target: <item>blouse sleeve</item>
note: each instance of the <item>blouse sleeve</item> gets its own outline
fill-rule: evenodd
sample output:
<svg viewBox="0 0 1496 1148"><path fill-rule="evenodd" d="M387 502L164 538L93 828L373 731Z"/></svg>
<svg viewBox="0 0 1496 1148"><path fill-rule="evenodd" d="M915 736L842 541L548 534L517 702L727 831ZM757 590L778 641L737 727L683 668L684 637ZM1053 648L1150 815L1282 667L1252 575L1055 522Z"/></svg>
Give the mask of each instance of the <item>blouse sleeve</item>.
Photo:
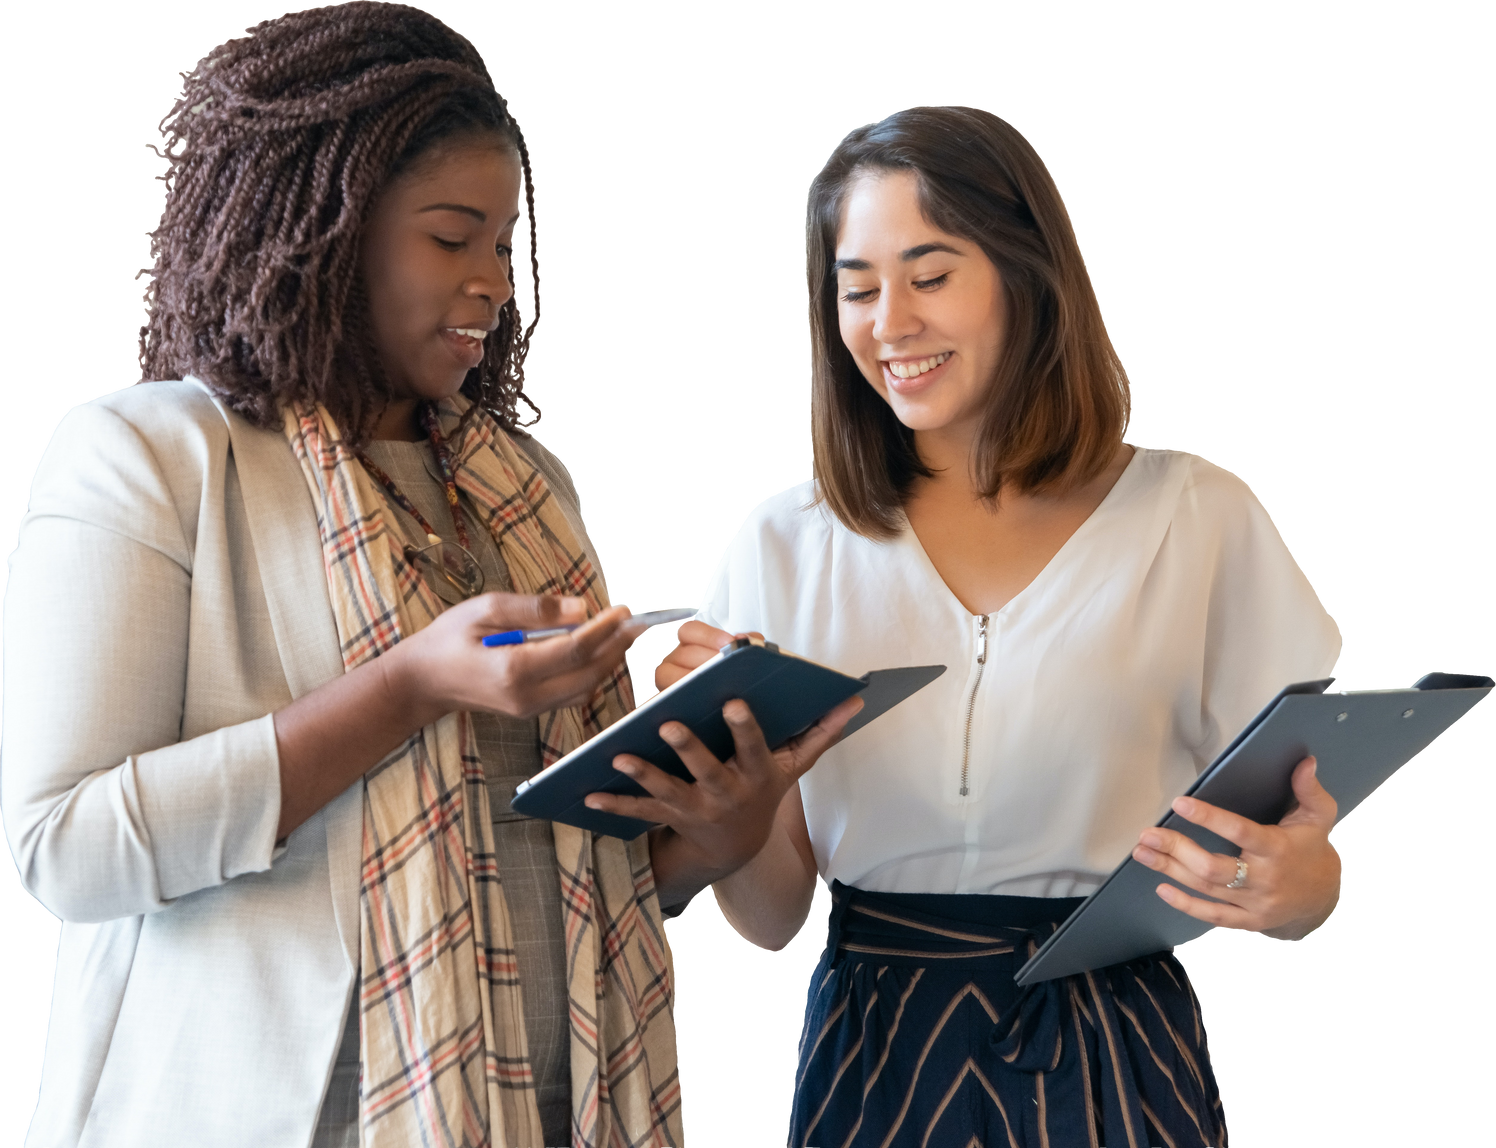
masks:
<svg viewBox="0 0 1496 1148"><path fill-rule="evenodd" d="M50 911L67 921L99 921L154 912L178 897L271 866L280 804L279 763L272 716L267 713L182 741L186 681L195 648L219 639L211 622L194 630L193 543L199 509L180 476L204 465L202 442L152 443L119 412L92 403L71 413L56 433L38 471L10 570L4 617L4 749L0 785L6 832L24 884Z"/></svg>
<svg viewBox="0 0 1496 1148"><path fill-rule="evenodd" d="M1267 702L1289 683L1329 677L1342 646L1339 631L1285 545L1267 513L1243 481L1203 460L1195 460L1176 521L1194 519L1191 532L1213 540L1201 692L1203 742L1197 767L1203 768Z"/></svg>
<svg viewBox="0 0 1496 1148"><path fill-rule="evenodd" d="M769 611L765 596L784 592L764 573L766 521L765 507L759 507L743 524L718 565L698 617L713 627L731 632L763 632ZM793 569L787 571L789 588L794 586L794 573ZM774 551L783 548L773 546L771 540L767 550Z"/></svg>

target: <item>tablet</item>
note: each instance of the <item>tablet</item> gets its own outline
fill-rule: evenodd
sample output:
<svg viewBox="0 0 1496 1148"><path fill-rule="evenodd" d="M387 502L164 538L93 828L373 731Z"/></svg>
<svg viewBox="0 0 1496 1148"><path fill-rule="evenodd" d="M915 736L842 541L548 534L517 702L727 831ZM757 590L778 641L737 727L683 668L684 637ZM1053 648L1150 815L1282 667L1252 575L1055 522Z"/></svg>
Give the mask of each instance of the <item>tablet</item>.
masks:
<svg viewBox="0 0 1496 1148"><path fill-rule="evenodd" d="M512 809L528 816L558 821L629 840L651 828L651 823L587 808L582 802L593 792L644 795L643 788L611 765L621 752L639 756L681 779L693 780L682 760L658 735L659 726L676 720L688 726L714 755L723 761L733 754L733 738L720 710L730 699L741 699L750 707L769 745L776 748L804 731L843 700L859 693L865 700L864 708L849 722L842 736L843 741L945 672L944 665L883 669L855 677L782 651L771 642L745 638L735 640L719 654L515 790Z"/></svg>
<svg viewBox="0 0 1496 1148"><path fill-rule="evenodd" d="M1325 694L1332 679L1289 685L1262 710L1185 793L1263 824L1276 824L1294 805L1290 776L1301 760L1312 753L1317 759L1316 776L1337 803L1337 822L1493 689L1492 678L1430 673L1409 689ZM1155 892L1161 882L1177 883L1129 857L1066 920L1014 977L1020 986L1116 964L1180 945L1207 932L1212 926L1168 905ZM1179 831L1211 851L1236 857L1240 848L1170 811L1158 824Z"/></svg>

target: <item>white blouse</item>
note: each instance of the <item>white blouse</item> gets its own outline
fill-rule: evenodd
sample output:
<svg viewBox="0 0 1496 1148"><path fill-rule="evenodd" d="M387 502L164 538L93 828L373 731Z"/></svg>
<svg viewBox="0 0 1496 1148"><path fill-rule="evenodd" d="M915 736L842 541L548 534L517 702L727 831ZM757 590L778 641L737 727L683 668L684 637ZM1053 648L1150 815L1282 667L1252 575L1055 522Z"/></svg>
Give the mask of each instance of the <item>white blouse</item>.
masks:
<svg viewBox="0 0 1496 1148"><path fill-rule="evenodd" d="M811 841L822 878L883 892L978 893L1058 897L1089 894L1239 729L1286 683L1327 677L1339 653L1340 635L1260 504L1241 480L1194 455L1139 449L1107 497L1028 587L996 613L973 617L949 591L908 526L891 542L873 542L846 529L825 507L813 506L814 484L806 483L764 502L744 524L723 561L701 617L726 631L758 631L790 651L856 675L876 668L941 663L949 670L932 684L828 752L800 782Z"/></svg>

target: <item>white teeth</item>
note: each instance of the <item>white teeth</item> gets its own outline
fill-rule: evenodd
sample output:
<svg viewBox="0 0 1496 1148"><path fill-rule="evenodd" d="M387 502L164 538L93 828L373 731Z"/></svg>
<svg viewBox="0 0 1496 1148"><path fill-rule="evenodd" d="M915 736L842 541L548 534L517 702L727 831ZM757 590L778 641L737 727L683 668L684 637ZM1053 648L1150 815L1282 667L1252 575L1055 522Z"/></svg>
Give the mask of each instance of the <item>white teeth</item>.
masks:
<svg viewBox="0 0 1496 1148"><path fill-rule="evenodd" d="M464 337L476 340L481 341L486 337L487 331L484 329L466 329L450 328L455 333Z"/></svg>
<svg viewBox="0 0 1496 1148"><path fill-rule="evenodd" d="M904 363L890 361L886 363L892 374L899 378L912 378L927 372L944 363L950 356L952 352L945 352L919 361Z"/></svg>

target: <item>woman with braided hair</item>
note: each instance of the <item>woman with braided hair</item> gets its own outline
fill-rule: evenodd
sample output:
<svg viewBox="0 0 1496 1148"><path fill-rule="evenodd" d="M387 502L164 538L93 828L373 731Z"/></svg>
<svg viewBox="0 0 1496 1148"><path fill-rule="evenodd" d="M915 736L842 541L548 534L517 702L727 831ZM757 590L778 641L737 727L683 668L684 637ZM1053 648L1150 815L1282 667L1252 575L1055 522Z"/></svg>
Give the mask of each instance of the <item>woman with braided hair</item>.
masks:
<svg viewBox="0 0 1496 1148"><path fill-rule="evenodd" d="M144 383L72 411L56 434L36 476L6 599L3 803L7 835L27 888L64 921L41 1090L29 1145L674 1145L682 1142L670 957L661 916L759 851L783 794L857 707L850 702L790 747L772 755L743 707L728 707L738 757L702 773L652 834L629 843L511 814L513 788L632 706L623 654L638 632L625 608L611 605L565 468L519 426L526 354L539 312L533 193L526 142L473 47L434 18L398 4L353 3L282 16L212 51L192 72L164 127L169 168L140 348ZM522 322L509 258L524 190L537 314ZM486 633L570 625L570 635L492 651L480 643Z"/></svg>

